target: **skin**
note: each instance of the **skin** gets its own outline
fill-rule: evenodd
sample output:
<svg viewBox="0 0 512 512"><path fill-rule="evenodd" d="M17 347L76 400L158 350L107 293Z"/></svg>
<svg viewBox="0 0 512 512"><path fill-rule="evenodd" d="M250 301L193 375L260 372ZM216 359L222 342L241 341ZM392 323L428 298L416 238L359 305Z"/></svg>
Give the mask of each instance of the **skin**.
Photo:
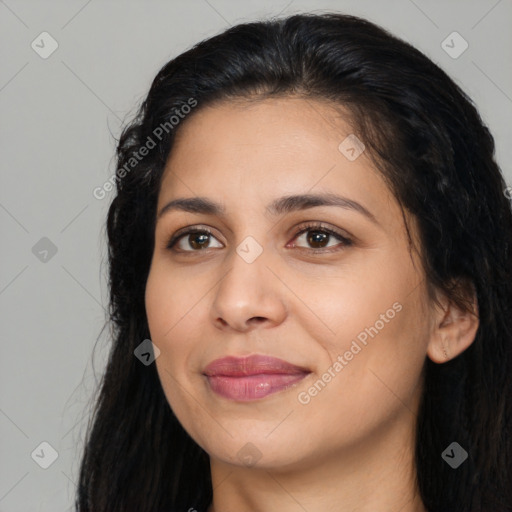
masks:
<svg viewBox="0 0 512 512"><path fill-rule="evenodd" d="M226 206L224 216L170 210L158 219L155 232L155 247L146 289L146 309L152 340L161 352L155 363L167 400L186 431L210 456L214 496L209 512L260 511L386 511L417 512L426 510L415 487L414 431L426 356L441 364L459 354L472 343L478 326L477 318L458 310L440 295L440 306L430 303L418 254L410 250L400 207L365 151L352 162L337 147L353 130L341 109L320 101L288 97L254 102L225 102L200 109L182 123L164 172L156 212L172 199L205 196ZM202 371L208 363L225 355L270 354L312 371L299 385L255 401L243 403L228 400L213 393ZM356 210L331 206L320 206L273 216L264 210L269 202L283 195L331 192L361 203L376 219L376 223ZM373 325L397 302L402 308L348 361L338 373L331 369L361 332ZM187 226L212 228L206 250L190 244L194 237L183 236L176 252L166 248L170 236ZM295 237L306 221L319 221L353 241L347 246L331 235L316 247L307 240L316 229ZM258 243L263 252L250 264L235 251L249 235ZM329 370L336 375L312 397L308 390ZM417 229L413 218L407 217L416 243ZM299 396L311 398L308 403L300 403Z"/></svg>

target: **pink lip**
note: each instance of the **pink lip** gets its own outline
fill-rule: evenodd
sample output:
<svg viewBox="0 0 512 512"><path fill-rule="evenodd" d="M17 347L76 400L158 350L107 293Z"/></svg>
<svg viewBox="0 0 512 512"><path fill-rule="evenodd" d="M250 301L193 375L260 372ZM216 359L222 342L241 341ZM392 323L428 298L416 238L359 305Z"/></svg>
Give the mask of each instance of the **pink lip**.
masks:
<svg viewBox="0 0 512 512"><path fill-rule="evenodd" d="M216 393L228 399L240 401L247 401L259 399L288 388L312 372L305 368L297 366L277 358L261 355L253 355L241 358L231 356L215 360L205 368L204 373L212 390Z"/></svg>

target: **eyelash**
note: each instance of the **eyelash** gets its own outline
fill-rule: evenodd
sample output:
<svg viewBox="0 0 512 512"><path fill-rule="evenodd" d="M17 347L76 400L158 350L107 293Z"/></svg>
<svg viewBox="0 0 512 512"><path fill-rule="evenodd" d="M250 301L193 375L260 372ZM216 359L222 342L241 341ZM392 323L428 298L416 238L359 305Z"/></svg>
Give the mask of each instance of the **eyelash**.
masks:
<svg viewBox="0 0 512 512"><path fill-rule="evenodd" d="M312 253L330 253L339 251L346 247L353 245L353 241L340 233L320 223L311 222L301 226L297 232L293 237L294 240L301 235L310 231L316 231L327 234L339 240L342 244L342 248L335 249L332 247L316 249L312 248L299 247L300 250L306 251ZM186 254L188 255L209 250L207 249L180 251L173 248L180 239L192 234L206 234L215 237L212 231L208 228L205 227L200 229L196 228L191 228L184 232L179 233L171 237L166 246L166 249L182 254Z"/></svg>

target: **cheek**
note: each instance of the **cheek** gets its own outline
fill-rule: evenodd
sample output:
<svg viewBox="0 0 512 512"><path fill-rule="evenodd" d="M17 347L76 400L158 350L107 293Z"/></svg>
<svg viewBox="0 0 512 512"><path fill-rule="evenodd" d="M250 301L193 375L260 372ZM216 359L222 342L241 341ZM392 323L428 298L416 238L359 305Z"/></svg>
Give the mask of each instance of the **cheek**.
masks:
<svg viewBox="0 0 512 512"><path fill-rule="evenodd" d="M153 266L148 277L145 294L146 313L151 340L160 349L160 355L155 361L162 385L169 402L171 398L170 394L174 395L176 386L172 384L173 380L178 377L187 355L187 337L186 326L188 318L186 314L188 301L184 300L182 294L176 292L178 286L174 280L169 278L168 273L160 271L159 266Z"/></svg>
<svg viewBox="0 0 512 512"><path fill-rule="evenodd" d="M197 328L193 313L197 313L197 290L195 294L175 277L171 278L170 273L156 265L151 269L146 286L145 299L147 319L152 341L160 350L160 354L155 363L161 385L167 400L174 413L181 423L187 426L189 432L197 428L202 429L201 425L194 425L202 417L199 397L191 399L197 384L190 383L191 368L189 363L194 344L190 342L198 335L193 331Z"/></svg>
<svg viewBox="0 0 512 512"><path fill-rule="evenodd" d="M158 348L164 349L171 339L176 337L176 332L183 328L194 314L194 310L200 301L201 296L204 295L204 291L197 287L190 279L181 279L178 271L171 272L165 268L165 264L158 261L151 268L146 285L145 296L146 313L151 334L155 343L164 343L163 347Z"/></svg>
<svg viewBox="0 0 512 512"><path fill-rule="evenodd" d="M420 380L427 349L429 329L425 287L408 258L389 258L388 264L373 265L362 269L348 269L337 279L318 281L314 284L304 280L300 293L307 298L307 305L316 315L304 315L301 320L303 329L320 345L326 355L316 369L321 379L324 375L333 394L328 399L349 406L350 400L357 396L362 406L385 404L389 407L389 399L397 401L395 394L407 401L415 391ZM310 390L314 394L324 390L323 384L319 383L318 391Z"/></svg>
<svg viewBox="0 0 512 512"><path fill-rule="evenodd" d="M422 369L424 364L426 348L423 322L418 320L418 306L408 301L403 304L392 303L390 308L387 299L372 305L370 315L359 316L359 322L353 322L348 312L338 323L338 336L326 348L331 363L319 366L315 381L297 390L296 401L304 418L317 418L313 423L321 426L325 442L333 447L350 439L372 436L385 425L389 425L400 415L407 415L416 410L421 390ZM387 323L379 317L387 312ZM370 309L367 302L364 312Z"/></svg>
<svg viewBox="0 0 512 512"><path fill-rule="evenodd" d="M409 289L407 283L393 277L392 269L381 270L379 274L373 275L369 272L355 272L348 268L343 275L310 281L298 278L294 290L305 306L305 314L297 313L296 318L314 339L318 340L332 357L350 349L352 340L359 340L362 344L385 331L390 331L390 325L400 323L402 314L403 301Z"/></svg>
<svg viewBox="0 0 512 512"><path fill-rule="evenodd" d="M176 388L176 381L188 386L192 374L197 374L197 369L192 361L199 340L204 339L204 322L199 322L198 317L204 318L205 312L205 304L203 300L207 291L200 283L186 277L184 273L170 272L165 262L157 262L151 269L146 285L145 296L146 313L152 342L160 349L160 355L155 362L165 388Z"/></svg>
<svg viewBox="0 0 512 512"><path fill-rule="evenodd" d="M386 410L390 411L402 408L406 403L413 410L413 402L421 384L422 370L425 362L428 339L428 323L420 301L410 296L398 301L391 302L395 295L367 308L374 314L366 317L363 324L353 325L352 336L340 337L340 342L331 356L334 361L341 353L346 362L342 372L344 382L340 380L345 392L357 397L363 407L370 406L375 412L379 411L384 415Z"/></svg>

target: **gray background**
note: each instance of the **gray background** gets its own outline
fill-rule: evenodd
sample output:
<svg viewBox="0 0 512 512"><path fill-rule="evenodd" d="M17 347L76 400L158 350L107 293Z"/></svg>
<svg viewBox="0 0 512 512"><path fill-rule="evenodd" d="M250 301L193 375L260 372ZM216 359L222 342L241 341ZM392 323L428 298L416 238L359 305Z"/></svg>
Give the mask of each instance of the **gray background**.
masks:
<svg viewBox="0 0 512 512"><path fill-rule="evenodd" d="M161 65L191 45L236 23L272 15L309 11L333 10L367 17L418 47L446 71L472 97L495 137L498 160L510 186L512 182L510 131L512 108L512 0L435 1L409 0L379 1L325 1L277 0L267 1L203 0L171 1L0 1L0 69L1 149L0 225L2 236L2 263L0 269L1 344L0 375L0 511L70 511L73 502L79 459L93 391L103 369L108 351L108 329L100 336L105 317L106 296L106 247L103 226L112 191L101 201L93 197L92 190L101 185L114 173L114 145L121 126L135 110ZM43 440L58 452L58 459L44 470L30 456ZM470 44L457 59L448 55L440 44L455 30ZM51 42L38 36L46 30L58 43L57 51L44 60L30 45L34 41L47 52ZM41 463L50 461L51 452L43 446L33 458ZM43 253L48 244L48 238L58 252Z"/></svg>

